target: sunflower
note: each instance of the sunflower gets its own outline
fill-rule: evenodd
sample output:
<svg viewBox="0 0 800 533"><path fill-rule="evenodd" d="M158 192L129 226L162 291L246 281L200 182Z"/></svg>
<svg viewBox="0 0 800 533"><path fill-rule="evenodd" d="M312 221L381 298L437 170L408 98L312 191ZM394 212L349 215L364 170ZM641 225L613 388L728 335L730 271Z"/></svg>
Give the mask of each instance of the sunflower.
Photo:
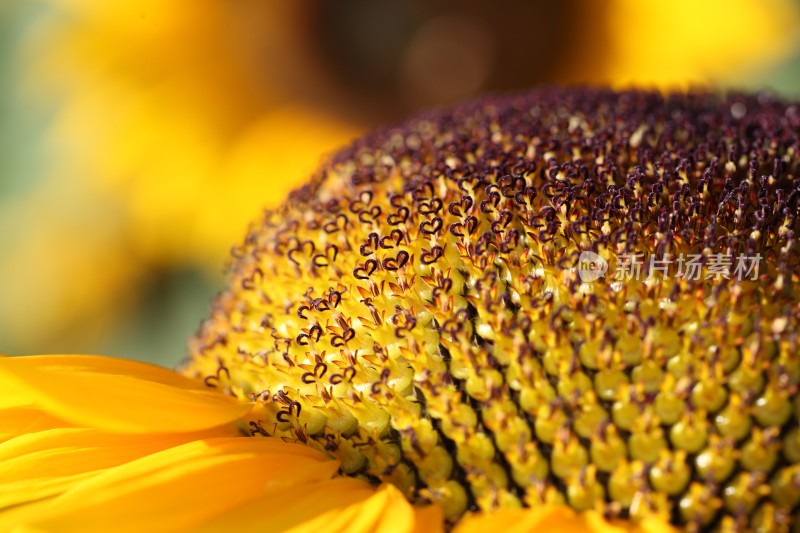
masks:
<svg viewBox="0 0 800 533"><path fill-rule="evenodd" d="M517 530L590 531L792 531L800 502L800 384L797 227L800 112L770 95L671 94L585 89L542 89L524 94L469 102L366 135L335 155L280 208L266 211L234 250L227 287L193 340L180 374L141 363L90 356L53 356L0 359L3 475L0 529L44 531L147 529L174 531L483 531L489 527Z"/></svg>

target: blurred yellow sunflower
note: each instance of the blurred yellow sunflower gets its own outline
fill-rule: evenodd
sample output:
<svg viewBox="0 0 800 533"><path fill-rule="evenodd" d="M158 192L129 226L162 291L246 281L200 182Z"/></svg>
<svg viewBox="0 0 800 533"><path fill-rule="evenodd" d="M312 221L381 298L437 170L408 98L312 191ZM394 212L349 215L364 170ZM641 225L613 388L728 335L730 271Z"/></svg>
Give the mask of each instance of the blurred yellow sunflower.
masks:
<svg viewBox="0 0 800 533"><path fill-rule="evenodd" d="M14 346L74 348L103 341L124 315L118 313L138 303L154 272L195 268L215 278L228 247L256 211L283 198L292 186L310 173L324 153L344 143L361 128L340 118L295 89L302 83L323 91L323 83L302 71L309 61L302 58L297 8L276 2L119 2L53 2L34 18L18 55L25 64L26 100L40 106L55 107L40 156L47 162L38 186L29 188L0 212L5 251L0 267L4 297L0 310L0 334Z"/></svg>
<svg viewBox="0 0 800 533"><path fill-rule="evenodd" d="M52 108L54 115L40 159L47 162L37 185L16 196L0 210L4 255L0 261L0 335L19 352L105 347L110 336L132 320L124 311L143 306L150 292L163 299L170 289L171 273L195 269L213 278L226 249L256 210L278 200L313 168L320 156L383 117L486 90L518 88L541 82L577 81L669 87L697 83L740 84L797 50L798 5L790 0L642 2L615 0L601 7L588 0L495 7L453 2L434 8L408 4L403 7L349 0L331 8L317 1L282 2L143 1L50 0L37 8L16 57L25 78L26 101L33 109ZM169 324L179 339L184 324Z"/></svg>
<svg viewBox="0 0 800 533"><path fill-rule="evenodd" d="M711 0L705 1L679 0L668 2L645 2L634 0L611 0L607 22L608 47L602 50L608 57L601 64L597 77L587 81L602 81L616 85L633 85L666 88L686 88L699 85L764 87L770 81L767 75L768 70L797 51L800 40L798 3L791 0Z"/></svg>

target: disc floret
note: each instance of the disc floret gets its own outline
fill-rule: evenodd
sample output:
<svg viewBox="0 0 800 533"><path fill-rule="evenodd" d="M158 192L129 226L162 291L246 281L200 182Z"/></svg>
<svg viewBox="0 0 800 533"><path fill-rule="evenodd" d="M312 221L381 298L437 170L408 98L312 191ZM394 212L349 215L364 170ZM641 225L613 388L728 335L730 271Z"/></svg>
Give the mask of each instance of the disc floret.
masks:
<svg viewBox="0 0 800 533"><path fill-rule="evenodd" d="M766 95L719 97L705 93L664 97L652 93L554 89L467 104L368 135L333 157L308 186L296 191L282 208L266 212L234 254L229 283L194 342L187 371L230 393L257 402L250 432L299 440L340 458L343 473L396 484L413 502L440 502L452 522L469 509L531 506L553 501L633 520L654 512L691 529L788 528L800 502L798 309L797 271L798 137L800 112ZM587 251L607 271L595 279L585 279L581 261ZM740 258L758 258L758 272L735 272ZM733 104L746 106L745 116L729 112Z"/></svg>

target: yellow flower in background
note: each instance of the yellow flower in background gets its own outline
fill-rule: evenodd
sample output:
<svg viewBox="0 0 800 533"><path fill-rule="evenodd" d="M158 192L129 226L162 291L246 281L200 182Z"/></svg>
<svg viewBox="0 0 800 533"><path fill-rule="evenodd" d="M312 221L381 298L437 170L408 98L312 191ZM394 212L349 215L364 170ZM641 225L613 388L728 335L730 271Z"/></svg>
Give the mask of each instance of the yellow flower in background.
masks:
<svg viewBox="0 0 800 533"><path fill-rule="evenodd" d="M215 280L227 246L261 207L279 202L329 152L366 127L423 106L461 99L479 91L512 89L562 81L670 87L692 84L770 83L751 76L797 52L798 5L788 0L719 2L639 2L620 0L601 4L585 0L496 7L454 3L438 8L349 0L333 8L317 2L120 1L54 0L41 4L16 55L25 79L26 105L54 111L41 147L37 183L0 203L0 244L5 252L0 261L0 338L20 353L107 346L131 322L144 319L189 293L210 291L211 282L168 296L186 273ZM176 342L200 316L159 320ZM141 354L142 345L129 334L112 349ZM156 335L146 327L133 333L149 338ZM192 300L184 308L200 307Z"/></svg>
<svg viewBox="0 0 800 533"><path fill-rule="evenodd" d="M279 201L317 166L322 155L349 140L359 130L303 100L288 80L301 75L302 55L292 52L299 37L292 34L300 10L273 2L244 1L233 5L204 0L191 2L180 0L168 2L54 2L53 12L45 14L27 52L33 63L28 81L37 97L61 100L48 139L59 162L50 179L58 181L84 181L91 188L118 199L135 260L171 263L192 262L219 267L226 247L260 208Z"/></svg>
<svg viewBox="0 0 800 533"><path fill-rule="evenodd" d="M291 32L296 9L274 3L247 2L224 6L215 2L56 2L38 17L22 54L28 65L29 100L58 103L44 150L49 163L39 185L0 213L1 226L14 229L5 233L0 275L4 303L0 304L0 335L16 346L65 344L73 348L103 341L125 316L124 310L135 307L154 272L193 268L207 271L215 278L228 248L258 209L282 199L299 180L309 175L325 153L349 140L360 129L314 106L293 90L300 60L285 51L299 49Z"/></svg>
<svg viewBox="0 0 800 533"><path fill-rule="evenodd" d="M608 56L600 61L601 80L617 85L641 85L665 88L685 88L697 85L729 86L733 84L760 88L769 82L764 77L768 68L796 52L800 41L800 10L797 2L790 0L712 0L704 1L680 0L667 2L627 0L612 0L608 5L608 48L600 51ZM751 79L754 74L762 79Z"/></svg>

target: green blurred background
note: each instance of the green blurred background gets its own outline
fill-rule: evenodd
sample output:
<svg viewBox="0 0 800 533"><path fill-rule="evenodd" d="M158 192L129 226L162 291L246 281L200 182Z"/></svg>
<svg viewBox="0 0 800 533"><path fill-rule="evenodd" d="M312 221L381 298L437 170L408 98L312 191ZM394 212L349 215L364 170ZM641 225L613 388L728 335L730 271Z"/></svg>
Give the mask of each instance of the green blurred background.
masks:
<svg viewBox="0 0 800 533"><path fill-rule="evenodd" d="M183 355L185 342L206 314L212 296L225 283L222 269L229 250L262 207L276 204L318 164L320 158L367 128L399 119L413 111L487 92L520 89L536 85L585 83L672 89L702 86L772 90L787 98L800 97L800 4L797 0L670 2L568 0L563 2L392 1L162 0L3 0L0 4L0 354L99 353L174 365Z"/></svg>

